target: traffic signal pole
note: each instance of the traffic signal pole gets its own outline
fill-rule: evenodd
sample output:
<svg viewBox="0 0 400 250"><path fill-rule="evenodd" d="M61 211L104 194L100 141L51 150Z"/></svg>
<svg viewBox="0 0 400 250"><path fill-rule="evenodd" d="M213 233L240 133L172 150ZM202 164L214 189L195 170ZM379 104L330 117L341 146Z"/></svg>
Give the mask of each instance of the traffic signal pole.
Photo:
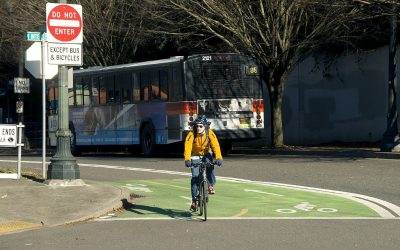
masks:
<svg viewBox="0 0 400 250"><path fill-rule="evenodd" d="M398 130L398 122L397 99L397 79L396 70L397 66L396 57L396 49L397 17L395 11L390 18L390 32L389 55L389 62L388 69L389 67L388 78L388 104L387 123L387 127L382 140L381 147L381 151L388 152L396 151L400 151L400 140Z"/></svg>

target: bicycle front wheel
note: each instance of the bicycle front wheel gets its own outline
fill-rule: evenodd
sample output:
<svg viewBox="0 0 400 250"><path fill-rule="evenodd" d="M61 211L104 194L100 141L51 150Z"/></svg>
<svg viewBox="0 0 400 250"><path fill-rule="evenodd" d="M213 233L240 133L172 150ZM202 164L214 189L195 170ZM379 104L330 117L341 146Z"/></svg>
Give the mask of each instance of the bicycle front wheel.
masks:
<svg viewBox="0 0 400 250"><path fill-rule="evenodd" d="M203 207L205 194L204 191L204 182L201 181L199 187L199 198L198 202L199 208L199 215L202 216L203 214Z"/></svg>
<svg viewBox="0 0 400 250"><path fill-rule="evenodd" d="M207 187L206 182L203 182L202 187L202 194L203 192L202 201L202 210L204 218L204 221L208 220L207 219Z"/></svg>

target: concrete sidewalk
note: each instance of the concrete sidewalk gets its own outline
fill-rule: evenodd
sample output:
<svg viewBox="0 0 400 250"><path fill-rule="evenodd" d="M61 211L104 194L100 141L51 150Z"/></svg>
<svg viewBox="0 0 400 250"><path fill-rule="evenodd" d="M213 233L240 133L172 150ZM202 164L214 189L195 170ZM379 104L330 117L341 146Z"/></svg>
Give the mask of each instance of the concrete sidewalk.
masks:
<svg viewBox="0 0 400 250"><path fill-rule="evenodd" d="M24 230L46 226L53 226L82 221L100 216L106 214L122 207L122 199L128 199L129 195L128 190L107 184L98 182L84 180L85 186L50 186L40 182L24 178L19 180L5 179L0 179L0 235Z"/></svg>

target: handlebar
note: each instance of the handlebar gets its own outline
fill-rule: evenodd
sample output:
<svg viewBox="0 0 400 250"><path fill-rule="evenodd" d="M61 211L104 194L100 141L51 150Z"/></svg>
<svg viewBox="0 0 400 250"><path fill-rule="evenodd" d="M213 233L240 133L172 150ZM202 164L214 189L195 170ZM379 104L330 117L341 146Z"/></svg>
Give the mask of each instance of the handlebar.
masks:
<svg viewBox="0 0 400 250"><path fill-rule="evenodd" d="M200 166L205 165L205 167L212 167L216 165L216 161L214 160L211 162L206 162L194 163L196 164L191 163L191 167L190 168L202 167Z"/></svg>

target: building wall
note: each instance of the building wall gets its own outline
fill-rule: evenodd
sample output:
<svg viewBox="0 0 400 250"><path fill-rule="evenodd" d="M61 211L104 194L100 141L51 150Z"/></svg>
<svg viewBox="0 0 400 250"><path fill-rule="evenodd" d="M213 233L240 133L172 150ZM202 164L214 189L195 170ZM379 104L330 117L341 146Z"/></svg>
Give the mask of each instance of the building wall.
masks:
<svg viewBox="0 0 400 250"><path fill-rule="evenodd" d="M328 67L323 61L328 59L322 57L316 58L308 58L296 67L287 80L283 104L284 142L289 145L304 145L334 142L375 142L381 140L386 127L386 120L388 101L388 46L358 55L354 54L343 56L337 59Z"/></svg>

